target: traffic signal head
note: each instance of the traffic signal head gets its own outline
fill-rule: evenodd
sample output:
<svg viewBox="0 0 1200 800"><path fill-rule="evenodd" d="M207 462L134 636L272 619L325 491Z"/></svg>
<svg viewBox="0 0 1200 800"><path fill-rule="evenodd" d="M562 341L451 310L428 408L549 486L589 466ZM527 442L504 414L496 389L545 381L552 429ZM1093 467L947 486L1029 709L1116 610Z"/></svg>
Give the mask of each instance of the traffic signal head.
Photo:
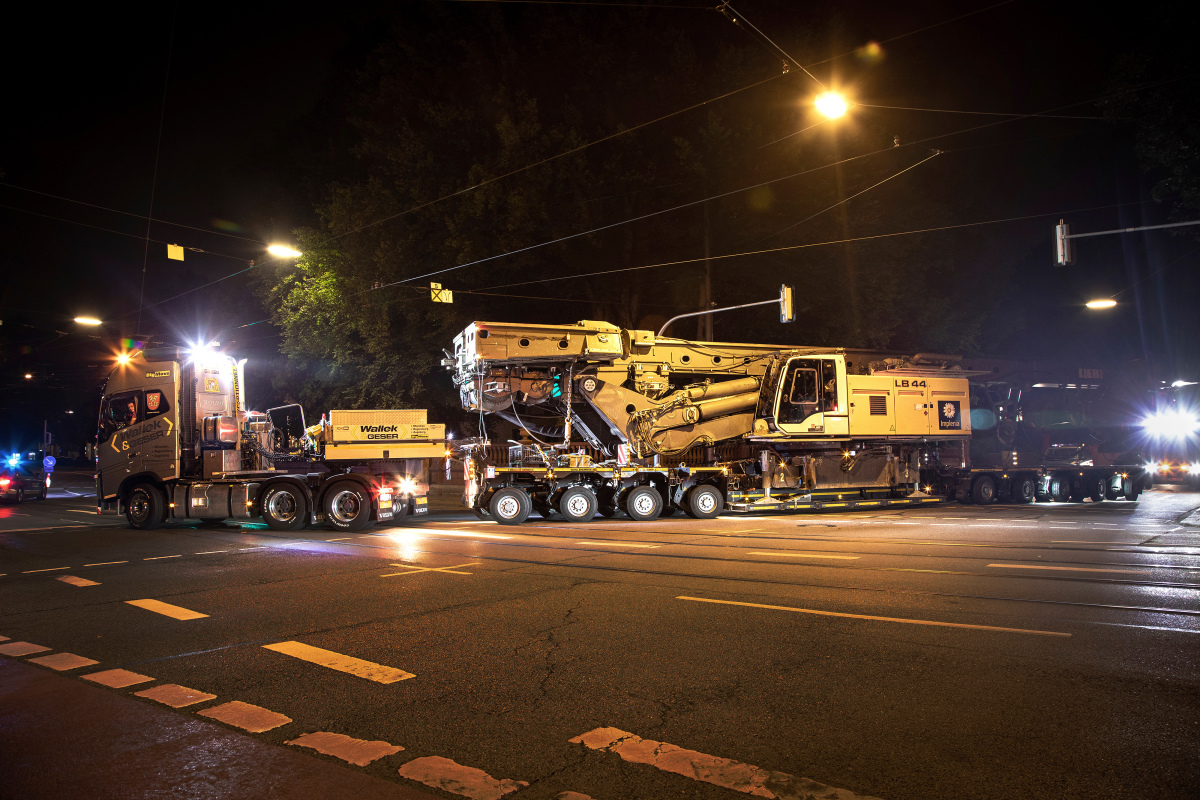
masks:
<svg viewBox="0 0 1200 800"><path fill-rule="evenodd" d="M1062 266L1068 265L1074 262L1074 248L1072 240L1070 238L1070 230L1069 225L1065 221L1060 219L1060 223L1055 228L1056 260L1057 265Z"/></svg>
<svg viewBox="0 0 1200 800"><path fill-rule="evenodd" d="M789 323L795 320L794 300L792 286L782 285L780 295L780 323Z"/></svg>

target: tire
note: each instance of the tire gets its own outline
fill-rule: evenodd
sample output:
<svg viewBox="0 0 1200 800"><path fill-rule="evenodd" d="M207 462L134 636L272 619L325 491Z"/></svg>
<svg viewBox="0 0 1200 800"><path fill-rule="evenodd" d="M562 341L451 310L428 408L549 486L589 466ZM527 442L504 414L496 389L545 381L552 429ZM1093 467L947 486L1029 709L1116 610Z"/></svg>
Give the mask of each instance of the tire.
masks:
<svg viewBox="0 0 1200 800"><path fill-rule="evenodd" d="M599 501L591 490L578 486L567 489L558 500L557 507L558 512L569 522L587 522L592 520L596 513Z"/></svg>
<svg viewBox="0 0 1200 800"><path fill-rule="evenodd" d="M1136 479L1127 479L1124 481L1123 496L1126 501L1136 501L1140 495L1141 489L1140 482Z"/></svg>
<svg viewBox="0 0 1200 800"><path fill-rule="evenodd" d="M532 504L528 494L523 490L511 487L502 489L494 493L489 503L489 509L490 515L497 523L505 525L515 525L524 522L530 515L532 508Z"/></svg>
<svg viewBox="0 0 1200 800"><path fill-rule="evenodd" d="M159 528L164 520L165 500L161 492L151 484L142 483L136 485L126 497L126 515L130 527L140 530L149 530Z"/></svg>
<svg viewBox="0 0 1200 800"><path fill-rule="evenodd" d="M637 521L651 521L659 517L664 505L662 498L657 489L651 486L636 486L629 490L624 497L623 505L626 514L631 518Z"/></svg>
<svg viewBox="0 0 1200 800"><path fill-rule="evenodd" d="M996 498L996 489L994 479L987 475L983 475L976 478L971 487L971 498L973 503L981 505L986 505L995 502Z"/></svg>
<svg viewBox="0 0 1200 800"><path fill-rule="evenodd" d="M301 530L306 524L308 517L308 500L300 488L291 483L279 483L268 487L260 498L261 516L268 526L274 530L289 531Z"/></svg>
<svg viewBox="0 0 1200 800"><path fill-rule="evenodd" d="M1104 501L1108 491L1107 480L1102 477L1092 477L1086 484L1089 490L1089 497L1093 503L1099 503Z"/></svg>
<svg viewBox="0 0 1200 800"><path fill-rule="evenodd" d="M1052 498L1055 502L1068 502L1071 498L1071 481L1069 476L1059 475L1055 475L1052 481L1052 486L1051 490Z"/></svg>
<svg viewBox="0 0 1200 800"><path fill-rule="evenodd" d="M1121 497L1121 492L1113 487L1113 482L1110 478L1106 483L1105 494L1105 499L1109 501L1115 501Z"/></svg>
<svg viewBox="0 0 1200 800"><path fill-rule="evenodd" d="M333 529L341 531L359 531L369 526L371 513L371 500L369 492L360 484L350 481L339 481L328 489L322 502L322 509L326 518L326 524Z"/></svg>
<svg viewBox="0 0 1200 800"><path fill-rule="evenodd" d="M691 517L697 519L712 519L717 517L723 509L724 498L719 490L710 485L699 485L689 491L685 498L684 510Z"/></svg>
<svg viewBox="0 0 1200 800"><path fill-rule="evenodd" d="M1012 502L1016 504L1028 504L1034 501L1036 493L1036 484L1032 477L1025 475L1015 477L1012 481L1010 497Z"/></svg>

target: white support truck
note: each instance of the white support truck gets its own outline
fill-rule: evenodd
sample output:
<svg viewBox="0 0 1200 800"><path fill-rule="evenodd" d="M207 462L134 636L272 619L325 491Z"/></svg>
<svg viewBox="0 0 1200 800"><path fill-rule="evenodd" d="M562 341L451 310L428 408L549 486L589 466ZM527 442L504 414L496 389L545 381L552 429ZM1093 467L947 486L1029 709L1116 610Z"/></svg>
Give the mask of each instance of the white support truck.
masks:
<svg viewBox="0 0 1200 800"><path fill-rule="evenodd" d="M97 433L96 488L98 513L124 513L131 527L150 530L175 519L261 519L274 530L295 530L319 521L339 530L359 530L375 522L392 525L410 514L427 514L426 459L445 456L444 425L427 423L425 410L332 411L316 425L307 426L301 406L292 404L255 413L244 408L244 361L207 349L192 351L168 346L122 356L105 384Z"/></svg>

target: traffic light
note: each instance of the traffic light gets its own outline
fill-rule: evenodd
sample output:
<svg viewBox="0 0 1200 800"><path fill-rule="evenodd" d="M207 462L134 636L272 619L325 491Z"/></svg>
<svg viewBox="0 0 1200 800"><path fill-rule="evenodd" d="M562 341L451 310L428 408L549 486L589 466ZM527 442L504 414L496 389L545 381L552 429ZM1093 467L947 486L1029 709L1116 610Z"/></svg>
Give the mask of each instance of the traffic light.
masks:
<svg viewBox="0 0 1200 800"><path fill-rule="evenodd" d="M1070 236L1070 230L1069 225L1065 221L1060 219L1060 223L1055 227L1056 261L1057 265L1062 266L1068 265L1074 262L1074 248Z"/></svg>
<svg viewBox="0 0 1200 800"><path fill-rule="evenodd" d="M792 287L786 285L782 285L779 299L780 307L780 323L789 323L795 321L795 315L793 293Z"/></svg>

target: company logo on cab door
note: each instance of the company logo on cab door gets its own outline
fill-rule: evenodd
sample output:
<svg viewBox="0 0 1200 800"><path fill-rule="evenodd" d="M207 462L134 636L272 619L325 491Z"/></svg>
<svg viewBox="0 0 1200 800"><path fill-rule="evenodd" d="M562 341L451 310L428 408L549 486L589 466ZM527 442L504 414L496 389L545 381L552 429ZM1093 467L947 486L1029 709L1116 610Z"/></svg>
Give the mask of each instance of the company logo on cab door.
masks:
<svg viewBox="0 0 1200 800"><path fill-rule="evenodd" d="M938 401L938 421L940 430L959 430L962 428L960 408L960 401Z"/></svg>

